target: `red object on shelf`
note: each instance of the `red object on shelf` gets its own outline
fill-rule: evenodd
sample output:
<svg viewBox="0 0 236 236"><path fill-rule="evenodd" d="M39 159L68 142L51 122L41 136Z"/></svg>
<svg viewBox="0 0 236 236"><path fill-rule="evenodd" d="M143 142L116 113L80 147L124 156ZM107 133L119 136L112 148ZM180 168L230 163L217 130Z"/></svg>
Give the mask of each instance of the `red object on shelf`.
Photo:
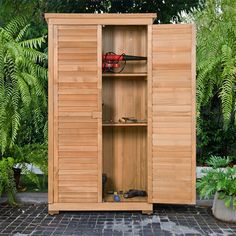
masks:
<svg viewBox="0 0 236 236"><path fill-rule="evenodd" d="M137 56L128 55L124 54L118 55L112 52L109 52L103 55L102 56L102 64L103 72L113 72L120 73L124 68L126 64L126 61L132 61L147 60L147 57ZM114 69L119 68L121 67L120 63L121 61L125 61L124 62L120 71L114 71Z"/></svg>

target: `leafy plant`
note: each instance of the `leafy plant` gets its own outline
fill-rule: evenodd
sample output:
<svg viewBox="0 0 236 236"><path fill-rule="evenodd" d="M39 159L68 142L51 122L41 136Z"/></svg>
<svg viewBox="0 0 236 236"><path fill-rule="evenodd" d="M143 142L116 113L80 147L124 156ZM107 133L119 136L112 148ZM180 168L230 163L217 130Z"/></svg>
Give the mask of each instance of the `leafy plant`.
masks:
<svg viewBox="0 0 236 236"><path fill-rule="evenodd" d="M14 163L14 159L11 157L7 157L9 158L4 158L1 160L0 161L0 196L5 192L7 193L9 203L12 205L16 203L15 198L16 189L14 177L13 167Z"/></svg>
<svg viewBox="0 0 236 236"><path fill-rule="evenodd" d="M202 198L208 198L212 196L217 192L219 193L219 199L223 200L225 204L226 207L230 207L232 203L234 210L236 210L236 167L231 167L221 168L219 167L224 167L227 162L229 162L229 159L226 161L222 158L211 157L209 163L213 168L202 171L202 172L206 174L197 182L197 188L200 194L201 199Z"/></svg>
<svg viewBox="0 0 236 236"><path fill-rule="evenodd" d="M47 76L47 70L42 66L47 58L46 54L39 51L38 50L45 41L45 37L34 38L32 39L27 39L27 32L29 28L25 18L19 17L14 19L4 27L0 27L0 143L2 154L6 149L6 147L13 145L16 139L17 133L21 124L21 117L31 109L32 118L36 128L38 123L42 118L42 108L47 106L46 90L45 92Z"/></svg>
<svg viewBox="0 0 236 236"><path fill-rule="evenodd" d="M204 165L209 158L209 157L213 155L218 156L236 156L235 144L236 142L236 125L231 123L227 129L223 129L223 125L221 113L220 115L219 112L218 102L215 102L215 98L213 104L209 104L208 109L201 113L200 119L198 120L198 124L201 128L197 135L197 160L198 164ZM235 165L236 164L236 160L234 160Z"/></svg>
<svg viewBox="0 0 236 236"><path fill-rule="evenodd" d="M226 157L215 156L211 156L209 160L206 161L206 162L208 165L209 166L213 167L214 169L222 167L226 167L232 162L233 158L228 156Z"/></svg>
<svg viewBox="0 0 236 236"><path fill-rule="evenodd" d="M236 29L235 24L236 2L231 0L224 0L220 1L216 0L206 0L203 9L193 9L191 13L181 12L181 20L184 22L196 23L197 33L197 106L198 116L200 115L203 106L207 104L216 96L220 99L221 103L220 106L224 121L224 128L228 128L230 121L235 120L235 109L236 98L235 94L236 88Z"/></svg>
<svg viewBox="0 0 236 236"><path fill-rule="evenodd" d="M41 188L40 184L39 177L36 173L34 173L30 167L30 165L34 165L32 166L37 167L43 172L44 178L43 185L45 181L45 178L47 178L47 172L48 168L47 161L48 160L47 155L47 145L43 144L29 144L22 147L19 147L15 145L13 150L11 150L11 154L15 157L15 161L16 167L21 169L22 170L22 174L32 182L40 189Z"/></svg>

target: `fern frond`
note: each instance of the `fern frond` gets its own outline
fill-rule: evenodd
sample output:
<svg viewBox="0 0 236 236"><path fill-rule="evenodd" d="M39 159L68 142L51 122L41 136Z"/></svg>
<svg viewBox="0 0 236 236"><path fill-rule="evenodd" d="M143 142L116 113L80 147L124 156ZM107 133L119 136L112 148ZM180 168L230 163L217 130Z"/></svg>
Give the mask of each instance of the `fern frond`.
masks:
<svg viewBox="0 0 236 236"><path fill-rule="evenodd" d="M236 37L235 16L236 2L228 0L217 1L215 0L206 0L203 9L194 9L191 13L182 12L181 17L182 21L186 22L190 20L196 24L197 32L197 114L200 115L205 105L210 104L214 96L218 96L221 101L221 112L226 129L235 112L235 102L236 97L235 93L236 81Z"/></svg>
<svg viewBox="0 0 236 236"><path fill-rule="evenodd" d="M30 105L31 101L31 96L28 85L27 84L24 80L22 75L20 76L18 76L18 84L19 90L21 94L21 100L22 98L23 105L28 106Z"/></svg>
<svg viewBox="0 0 236 236"><path fill-rule="evenodd" d="M30 47L28 48L36 49L41 48L42 44L46 42L46 36L41 37L32 39L25 40L20 42L19 44L24 47Z"/></svg>
<svg viewBox="0 0 236 236"><path fill-rule="evenodd" d="M43 127L37 124L42 122L42 109L45 109L46 105L46 92L44 88L47 73L45 68L39 65L44 64L47 58L46 54L39 51L38 50L45 41L45 37L24 40L29 26L23 18L15 18L5 27L0 29L0 145L2 153L15 142L22 121L21 117L25 114L31 112L36 126L38 130ZM34 110L36 110L36 115L34 115Z"/></svg>
<svg viewBox="0 0 236 236"><path fill-rule="evenodd" d="M15 37L18 31L22 29L22 27L24 27L27 22L26 23L26 18L22 17L23 16L20 16L13 18L4 28L6 32L7 32L13 37Z"/></svg>
<svg viewBox="0 0 236 236"><path fill-rule="evenodd" d="M30 26L30 24L28 24L24 26L19 32L15 40L17 42L21 41L22 39L25 35Z"/></svg>

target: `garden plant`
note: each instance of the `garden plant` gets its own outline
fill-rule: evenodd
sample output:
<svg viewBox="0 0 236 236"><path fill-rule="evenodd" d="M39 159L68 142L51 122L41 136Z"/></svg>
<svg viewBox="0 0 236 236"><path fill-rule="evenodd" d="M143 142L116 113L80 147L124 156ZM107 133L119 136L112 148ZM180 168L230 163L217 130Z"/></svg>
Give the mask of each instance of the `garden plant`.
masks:
<svg viewBox="0 0 236 236"><path fill-rule="evenodd" d="M1 151L0 164L1 168L0 183L0 196L4 191L8 193L10 203L14 202L13 194L15 193L15 186L13 182L14 176L12 168L17 163L21 162L21 168L27 162L33 163L36 162L32 157L29 161L30 155L26 158L25 154L12 155L16 146L18 132L24 120L24 116L30 113L34 125L34 129L37 129L39 123L42 121L43 111L47 106L47 99L45 85L47 82L47 70L44 66L44 64L47 59L47 54L39 51L46 39L45 37L33 38L28 39L27 34L30 26L27 22L27 19L23 17L17 17L12 20L4 27L0 27L0 145ZM35 182L37 181L35 177L32 173L27 172ZM26 173L26 168L24 168Z"/></svg>
<svg viewBox="0 0 236 236"><path fill-rule="evenodd" d="M208 162L208 166L213 167L206 170L203 170L203 176L197 183L197 188L200 194L200 198L209 198L215 195L215 205L218 199L223 201L226 208L230 208L236 212L236 166L228 165L232 162L232 158L229 157L225 158L217 156L212 156ZM222 211L222 215L224 214Z"/></svg>

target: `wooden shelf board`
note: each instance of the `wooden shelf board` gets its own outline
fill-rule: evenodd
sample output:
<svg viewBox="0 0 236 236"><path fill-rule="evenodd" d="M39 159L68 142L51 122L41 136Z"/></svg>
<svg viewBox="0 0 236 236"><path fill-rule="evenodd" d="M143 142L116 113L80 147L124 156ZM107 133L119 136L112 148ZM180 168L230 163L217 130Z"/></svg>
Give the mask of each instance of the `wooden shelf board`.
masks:
<svg viewBox="0 0 236 236"><path fill-rule="evenodd" d="M147 123L103 123L103 126L147 126Z"/></svg>
<svg viewBox="0 0 236 236"><path fill-rule="evenodd" d="M147 197L140 197L128 198L124 198L124 197L120 195L121 203L124 202L147 202ZM107 194L106 196L105 194L104 201L107 202L114 202L113 195L114 194ZM120 202L116 203L119 204L119 203Z"/></svg>
<svg viewBox="0 0 236 236"><path fill-rule="evenodd" d="M146 77L147 75L147 73L103 73L102 76L107 77Z"/></svg>

